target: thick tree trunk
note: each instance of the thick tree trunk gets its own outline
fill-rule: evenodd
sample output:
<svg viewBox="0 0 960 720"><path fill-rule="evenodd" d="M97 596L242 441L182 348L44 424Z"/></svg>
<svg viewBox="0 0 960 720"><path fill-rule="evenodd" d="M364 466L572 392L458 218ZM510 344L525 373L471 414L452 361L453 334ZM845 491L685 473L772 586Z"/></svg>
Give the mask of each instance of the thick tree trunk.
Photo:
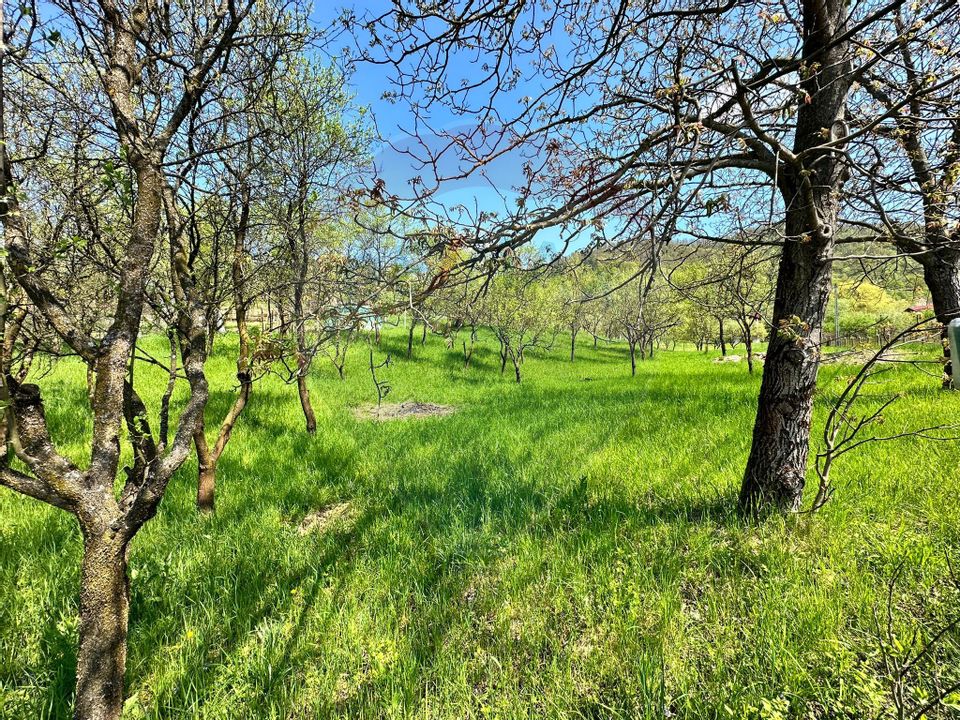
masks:
<svg viewBox="0 0 960 720"><path fill-rule="evenodd" d="M750 454L741 489L740 504L745 511L754 512L763 506L793 512L799 508L805 481L813 399L820 358L821 328L831 288L831 265L832 243L804 243L787 240L780 263L774 312L774 325L767 351ZM803 229L802 210L788 212L788 237L799 237Z"/></svg>
<svg viewBox="0 0 960 720"><path fill-rule="evenodd" d="M727 349L724 332L724 324L722 319L718 319L719 333L719 339L721 354L725 357L727 353Z"/></svg>
<svg viewBox="0 0 960 720"><path fill-rule="evenodd" d="M847 175L841 148L824 148L824 131L839 140L846 135L845 108L850 79L847 40L839 39L847 30L847 0L805 0L803 4L803 57L821 70L806 75L800 83L806 99L798 108L793 152L776 175L786 208L785 241L778 272L772 332L764 368L751 449L740 492L740 509L751 514L766 509L795 512L800 507L807 465L813 400L819 366L823 321L831 289L831 265L838 214L839 195Z"/></svg>
<svg viewBox="0 0 960 720"><path fill-rule="evenodd" d="M129 601L129 587L127 572L126 542L120 540L108 530L106 535L85 538L81 576L79 640L74 720L119 720L122 711Z"/></svg>
<svg viewBox="0 0 960 720"><path fill-rule="evenodd" d="M922 257L925 281L930 293L935 315L941 326L941 337L943 342L944 364L943 388L951 387L952 360L946 334L947 323L960 316L960 252L950 248L944 248Z"/></svg>

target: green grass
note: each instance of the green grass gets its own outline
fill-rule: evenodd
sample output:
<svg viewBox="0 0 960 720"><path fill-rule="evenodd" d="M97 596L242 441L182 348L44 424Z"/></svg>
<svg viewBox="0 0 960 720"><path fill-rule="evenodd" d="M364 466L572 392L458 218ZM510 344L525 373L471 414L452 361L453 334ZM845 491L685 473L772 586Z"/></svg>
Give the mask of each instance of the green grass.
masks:
<svg viewBox="0 0 960 720"><path fill-rule="evenodd" d="M601 718L882 717L890 706L873 613L884 615L890 577L906 563L893 591L894 627L905 638L915 627L927 633L960 605L944 584L948 557L960 540L958 444L911 440L867 446L837 462L835 497L820 514L747 523L732 510L749 443L759 379L741 365L717 365L697 352L660 352L631 378L625 348L582 345L574 365L562 340L552 353L530 353L520 387L501 374L489 337L466 371L459 356L434 336L407 361L403 332L394 331L382 343L396 358L381 374L393 384L389 402L413 399L456 405L460 412L447 417L376 423L353 418L351 407L376 401L364 344L354 347L345 381L320 357L310 380L320 426L314 439L305 434L295 390L271 377L259 384L220 464L216 515L200 518L194 508L195 461L175 475L158 515L133 541L127 717L202 718ZM0 718L69 717L75 659L79 532L69 515L0 490ZM874 401L897 389L905 395L887 414L888 430L952 421L960 410L960 393L942 393L933 379L898 369L871 393ZM77 439L90 428L80 367L64 362L42 381L54 435L81 463L87 450ZM214 391L207 421L219 419L233 397L230 338L209 366ZM913 684L922 689L956 676L960 656L950 637ZM310 511L345 501L351 510L333 527L301 537L296 525ZM850 368L833 366L822 372L816 428ZM153 404L163 387L155 375Z"/></svg>

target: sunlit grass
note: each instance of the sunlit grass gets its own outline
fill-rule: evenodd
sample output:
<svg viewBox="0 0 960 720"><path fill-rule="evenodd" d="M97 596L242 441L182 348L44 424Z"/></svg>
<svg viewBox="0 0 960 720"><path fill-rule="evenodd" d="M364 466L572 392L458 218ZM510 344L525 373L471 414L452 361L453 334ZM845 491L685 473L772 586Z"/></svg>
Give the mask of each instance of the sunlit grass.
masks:
<svg viewBox="0 0 960 720"><path fill-rule="evenodd" d="M888 707L874 632L873 609L884 612L889 579L900 561L908 560L894 600L921 627L957 609L954 595L931 605L927 590L946 576L946 558L960 540L958 445L914 440L865 447L837 464L837 495L820 514L749 524L733 511L749 443L759 377L693 352L660 352L631 378L625 347L582 345L572 365L562 341L552 353L530 353L521 386L500 374L494 345L488 337L466 370L459 355L434 336L407 361L403 333L386 334L377 357L392 351L390 402L412 399L455 405L459 412L445 417L378 423L354 418L351 407L376 401L364 344L353 349L345 382L320 357L310 380L319 423L316 437L306 436L295 389L271 377L258 384L219 467L216 515L202 518L194 511L195 462L178 472L156 518L136 537L131 554L132 591L127 717L279 718L374 717L779 717L873 717L871 707ZM69 717L73 681L80 535L70 517L4 490L0 494L0 717ZM899 429L952 421L960 409L960 393L941 393L935 380L900 369L872 393L875 400L895 390L905 395L887 414L886 426ZM65 362L41 381L55 438L82 464L89 422L81 368ZM226 337L209 369L214 390L207 423L215 424L232 400L231 339ZM334 503L350 503L350 512L328 528L301 536L296 529L304 515ZM851 368L833 365L823 371L817 409L819 420ZM144 369L154 379L153 410L162 390L162 373Z"/></svg>

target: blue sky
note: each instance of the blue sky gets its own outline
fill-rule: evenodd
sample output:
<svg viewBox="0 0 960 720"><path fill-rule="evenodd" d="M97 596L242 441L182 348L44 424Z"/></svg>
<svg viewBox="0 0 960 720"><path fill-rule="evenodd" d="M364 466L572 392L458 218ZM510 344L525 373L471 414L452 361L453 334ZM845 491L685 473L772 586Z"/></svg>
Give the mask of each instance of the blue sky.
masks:
<svg viewBox="0 0 960 720"><path fill-rule="evenodd" d="M384 91L392 89L390 68L360 62L349 81L357 103L371 109L380 136L385 142L374 151L377 170L391 192L401 195L409 194L409 179L426 172L417 167L413 159L391 148L410 146L414 117L405 98L392 102L383 98ZM510 192L511 186L522 183L523 179L518 158L505 158L484 169L488 178L479 177L446 183L435 199L449 209L457 205L489 211L503 208L505 194L509 203L513 203L516 194ZM336 19L344 8L351 8L359 18L368 13L380 14L392 6L387 0L366 0L368 1L323 3L315 7L313 17L319 25L324 26ZM431 124L437 129L454 130L470 120L455 116L445 108L436 106L431 109ZM520 83L511 96L502 101L511 104L524 95L535 95L540 81L536 77ZM465 57L455 55L448 69L453 78L470 77L473 68ZM557 245L559 234L555 231L541 233L536 244L540 246ZM329 50L336 52L351 40L344 37ZM509 115L515 108L500 106Z"/></svg>

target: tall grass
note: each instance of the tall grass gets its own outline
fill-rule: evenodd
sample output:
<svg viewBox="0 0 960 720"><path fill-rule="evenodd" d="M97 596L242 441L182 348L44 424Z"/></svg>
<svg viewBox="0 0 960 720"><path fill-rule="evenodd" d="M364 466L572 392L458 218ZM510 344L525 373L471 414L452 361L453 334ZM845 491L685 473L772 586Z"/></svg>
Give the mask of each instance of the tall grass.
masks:
<svg viewBox="0 0 960 720"><path fill-rule="evenodd" d="M521 386L501 375L493 341L486 336L469 369L435 337L405 360L405 334L386 333L377 357L392 351L390 402L412 399L455 405L459 412L445 417L385 422L355 419L350 408L376 401L365 345L353 348L344 382L319 358L310 382L318 415L317 436L306 435L295 389L271 377L259 383L219 466L216 515L202 518L194 509L196 464L187 464L174 479L158 515L134 540L127 718L563 718L882 717L891 707L874 612L885 613L891 575L904 560L906 570L893 588L892 621L905 638L915 628L927 633L960 605L942 583L960 538L958 445L914 440L865 447L838 462L835 497L820 514L746 523L733 509L749 444L759 377L692 351L660 352L631 376L625 347L582 345L573 364L563 342L552 352L530 353ZM0 718L66 718L70 713L76 640L80 534L69 515L0 490ZM872 391L875 402L894 390L905 395L886 415L891 429L948 422L960 412L960 394L940 392L936 380L901 369ZM83 464L90 422L81 368L65 361L41 381L55 438ZM215 425L233 399L232 339L224 336L209 369L213 389L207 424ZM934 654L917 692L957 674L960 654L948 642ZM851 367L826 367L817 399L817 427ZM304 516L337 503L349 503L337 521L302 535L297 529ZM164 383L160 372L152 376L154 410Z"/></svg>

